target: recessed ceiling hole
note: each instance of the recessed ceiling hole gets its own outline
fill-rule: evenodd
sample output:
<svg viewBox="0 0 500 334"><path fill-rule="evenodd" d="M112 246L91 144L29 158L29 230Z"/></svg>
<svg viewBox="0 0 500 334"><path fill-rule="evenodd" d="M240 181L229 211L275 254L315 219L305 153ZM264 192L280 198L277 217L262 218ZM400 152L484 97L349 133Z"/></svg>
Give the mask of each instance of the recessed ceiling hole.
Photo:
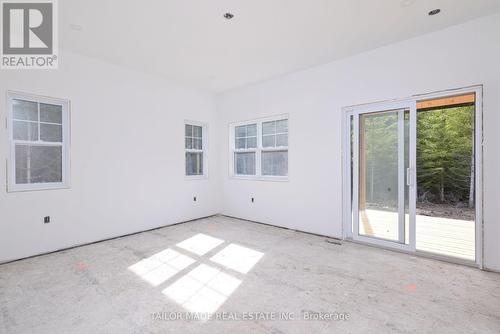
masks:
<svg viewBox="0 0 500 334"><path fill-rule="evenodd" d="M428 14L429 16L433 16L438 14L442 11L439 9L433 9L435 10L431 10Z"/></svg>

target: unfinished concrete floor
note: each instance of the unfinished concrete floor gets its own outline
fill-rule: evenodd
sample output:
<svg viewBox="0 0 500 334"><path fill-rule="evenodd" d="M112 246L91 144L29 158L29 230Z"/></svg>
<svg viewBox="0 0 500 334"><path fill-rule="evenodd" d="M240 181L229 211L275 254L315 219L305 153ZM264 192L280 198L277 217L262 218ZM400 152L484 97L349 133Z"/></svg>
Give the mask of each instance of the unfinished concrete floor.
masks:
<svg viewBox="0 0 500 334"><path fill-rule="evenodd" d="M0 333L296 333L500 333L500 275L470 268L349 243L338 245L325 242L325 238L224 217L212 217L0 266ZM174 312L206 312L226 318L259 316L268 320L175 320ZM309 312L337 313L332 317L348 314L348 320L301 320ZM296 320L271 320L280 316L296 317ZM277 312L264 314L255 312Z"/></svg>

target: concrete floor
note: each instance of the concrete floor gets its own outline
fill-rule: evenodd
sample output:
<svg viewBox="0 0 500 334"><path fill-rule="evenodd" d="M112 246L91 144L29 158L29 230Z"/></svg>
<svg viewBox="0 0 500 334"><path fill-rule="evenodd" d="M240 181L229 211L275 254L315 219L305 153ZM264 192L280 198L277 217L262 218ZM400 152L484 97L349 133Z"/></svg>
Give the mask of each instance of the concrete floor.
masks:
<svg viewBox="0 0 500 334"><path fill-rule="evenodd" d="M500 333L500 275L466 267L350 243L339 245L326 242L325 238L223 217L209 218L8 264L0 265L0 333L279 333ZM206 312L214 317L240 318L240 320L175 320L174 312ZM348 313L348 320L302 320L303 316L312 312L337 316ZM298 318L294 320L271 320L279 315ZM241 320L245 317L269 317L265 320Z"/></svg>

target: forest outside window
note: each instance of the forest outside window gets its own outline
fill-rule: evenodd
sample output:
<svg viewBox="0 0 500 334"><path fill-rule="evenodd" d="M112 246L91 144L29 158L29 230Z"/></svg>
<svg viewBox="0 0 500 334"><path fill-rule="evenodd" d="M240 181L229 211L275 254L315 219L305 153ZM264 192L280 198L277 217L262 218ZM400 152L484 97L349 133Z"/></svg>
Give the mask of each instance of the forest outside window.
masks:
<svg viewBox="0 0 500 334"><path fill-rule="evenodd" d="M231 167L232 175L236 177L255 179L272 179L287 180L288 174L288 119L285 115L276 117L236 124L231 127L231 154L232 160Z"/></svg>
<svg viewBox="0 0 500 334"><path fill-rule="evenodd" d="M198 178L206 176L206 139L206 125L191 122L187 122L185 125L185 175L189 178Z"/></svg>
<svg viewBox="0 0 500 334"><path fill-rule="evenodd" d="M69 186L69 128L68 101L42 97L38 97L14 93L8 93L8 99L10 134L10 147L9 176L8 191L20 191L65 188Z"/></svg>

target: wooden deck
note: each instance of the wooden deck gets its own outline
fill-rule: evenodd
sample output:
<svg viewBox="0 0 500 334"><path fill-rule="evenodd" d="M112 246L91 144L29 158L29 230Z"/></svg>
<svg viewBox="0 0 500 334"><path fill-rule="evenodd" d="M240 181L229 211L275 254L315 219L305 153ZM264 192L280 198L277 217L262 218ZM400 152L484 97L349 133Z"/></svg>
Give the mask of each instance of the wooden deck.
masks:
<svg viewBox="0 0 500 334"><path fill-rule="evenodd" d="M417 250L473 261L475 260L475 226L474 221L461 220L445 218L416 215L416 246ZM360 234L368 236L373 236L384 239L393 240L397 240L398 234L397 217L397 213L385 211L368 209L362 215L360 227ZM408 214L406 220L406 240L408 240Z"/></svg>

